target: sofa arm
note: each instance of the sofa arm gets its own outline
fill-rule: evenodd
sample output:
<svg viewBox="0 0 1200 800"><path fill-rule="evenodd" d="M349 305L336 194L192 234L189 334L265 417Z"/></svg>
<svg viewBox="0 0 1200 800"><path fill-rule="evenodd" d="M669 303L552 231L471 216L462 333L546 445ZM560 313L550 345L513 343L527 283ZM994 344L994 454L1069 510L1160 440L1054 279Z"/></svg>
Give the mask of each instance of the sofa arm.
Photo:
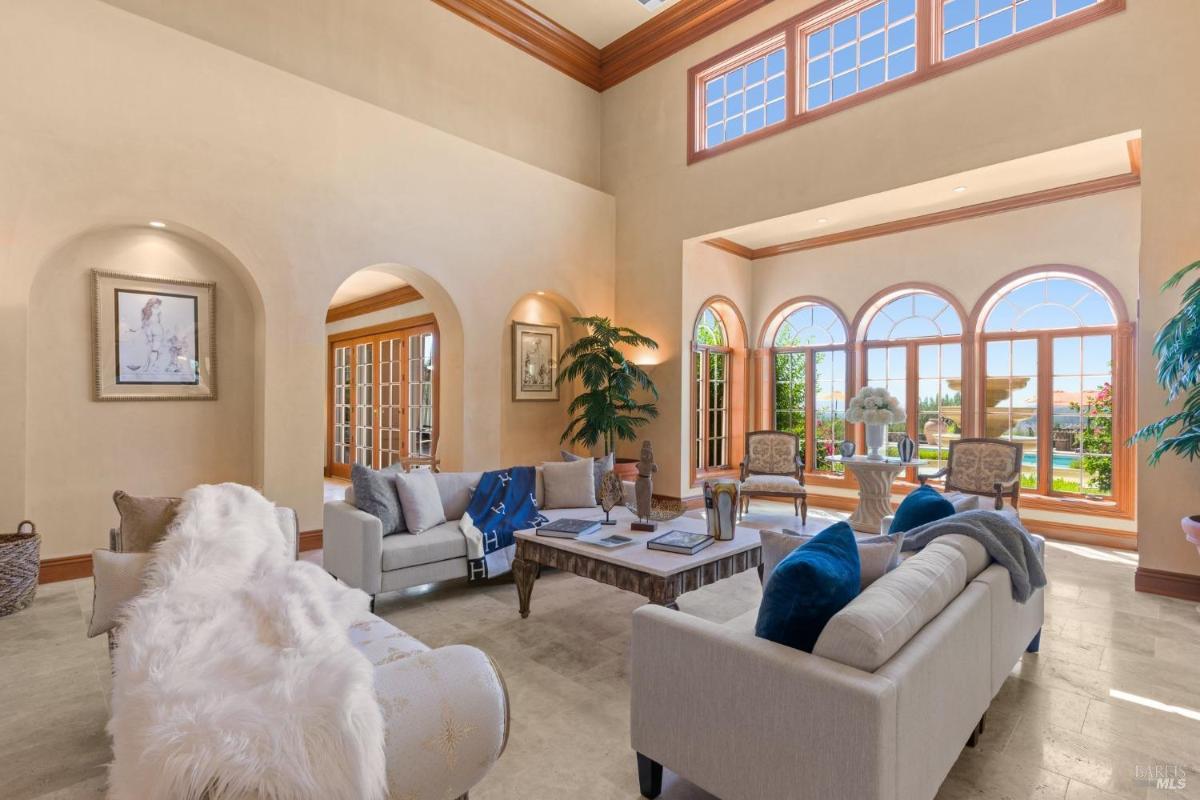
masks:
<svg viewBox="0 0 1200 800"><path fill-rule="evenodd" d="M895 800L897 691L889 680L676 611L646 605L634 611L632 637L631 744L636 751L726 800L779 797L801 800ZM813 732L810 738L797 732Z"/></svg>
<svg viewBox="0 0 1200 800"><path fill-rule="evenodd" d="M324 505L323 552L323 565L328 572L351 587L360 589L370 595L378 594L381 590L382 565L382 525L379 519L344 502L329 502Z"/></svg>
<svg viewBox="0 0 1200 800"><path fill-rule="evenodd" d="M483 778L505 750L510 722L507 692L498 668L482 650L464 645L452 645L387 662L375 668L376 691L384 716L389 797L462 797Z"/></svg>

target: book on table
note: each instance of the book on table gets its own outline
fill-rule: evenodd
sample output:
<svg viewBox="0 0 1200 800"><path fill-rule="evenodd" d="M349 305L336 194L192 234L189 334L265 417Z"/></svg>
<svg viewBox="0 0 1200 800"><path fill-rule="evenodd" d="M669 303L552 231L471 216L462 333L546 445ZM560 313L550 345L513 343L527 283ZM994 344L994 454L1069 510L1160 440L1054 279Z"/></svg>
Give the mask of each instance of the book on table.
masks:
<svg viewBox="0 0 1200 800"><path fill-rule="evenodd" d="M620 547L631 543L635 540L630 537L619 534L610 534L606 536L594 535L596 536L579 537L579 541L609 549Z"/></svg>
<svg viewBox="0 0 1200 800"><path fill-rule="evenodd" d="M712 536L706 534L677 530L672 530L647 542L647 548L652 549L690 555L696 553L712 544L714 540Z"/></svg>
<svg viewBox="0 0 1200 800"><path fill-rule="evenodd" d="M573 539L593 533L601 528L600 521L565 518L547 523L536 529L537 535Z"/></svg>

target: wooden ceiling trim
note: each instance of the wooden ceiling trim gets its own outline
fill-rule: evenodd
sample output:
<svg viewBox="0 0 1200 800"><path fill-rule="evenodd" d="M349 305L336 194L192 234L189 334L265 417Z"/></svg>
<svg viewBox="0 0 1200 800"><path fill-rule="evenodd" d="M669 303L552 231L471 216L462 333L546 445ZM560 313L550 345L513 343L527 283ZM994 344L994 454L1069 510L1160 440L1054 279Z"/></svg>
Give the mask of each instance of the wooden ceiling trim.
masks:
<svg viewBox="0 0 1200 800"><path fill-rule="evenodd" d="M600 90L602 86L600 66L601 60L600 50L573 32L519 0L433 0L433 1L593 89Z"/></svg>
<svg viewBox="0 0 1200 800"><path fill-rule="evenodd" d="M422 299L422 295L410 284L391 290L350 302L330 307L327 312L326 324L416 301Z"/></svg>
<svg viewBox="0 0 1200 800"><path fill-rule="evenodd" d="M980 203L784 243L756 248L751 248L724 238L705 240L706 244L755 260L940 225L958 221L1139 186L1141 175L1131 172Z"/></svg>
<svg viewBox="0 0 1200 800"><path fill-rule="evenodd" d="M433 1L595 90L602 91L627 79L751 12L768 4L772 0L683 0L656 15L603 48L598 48L568 29L520 0L433 0Z"/></svg>

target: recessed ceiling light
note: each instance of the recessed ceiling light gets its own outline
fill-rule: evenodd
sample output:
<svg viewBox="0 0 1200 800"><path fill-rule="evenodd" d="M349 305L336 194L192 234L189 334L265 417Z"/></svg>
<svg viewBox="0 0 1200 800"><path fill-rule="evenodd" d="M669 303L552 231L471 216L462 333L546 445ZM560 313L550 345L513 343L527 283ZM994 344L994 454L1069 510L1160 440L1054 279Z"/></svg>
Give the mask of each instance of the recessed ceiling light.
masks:
<svg viewBox="0 0 1200 800"><path fill-rule="evenodd" d="M957 193L961 193L966 191L968 187L959 185L953 188L953 192Z"/></svg>
<svg viewBox="0 0 1200 800"><path fill-rule="evenodd" d="M163 229L167 227L166 223L161 221L153 220L149 222L149 226L155 228L159 229Z"/></svg>
<svg viewBox="0 0 1200 800"><path fill-rule="evenodd" d="M823 217L817 219L817 223L820 224L824 224L829 222L828 218Z"/></svg>
<svg viewBox="0 0 1200 800"><path fill-rule="evenodd" d="M545 291L539 290L535 293L539 296L543 296L545 295Z"/></svg>

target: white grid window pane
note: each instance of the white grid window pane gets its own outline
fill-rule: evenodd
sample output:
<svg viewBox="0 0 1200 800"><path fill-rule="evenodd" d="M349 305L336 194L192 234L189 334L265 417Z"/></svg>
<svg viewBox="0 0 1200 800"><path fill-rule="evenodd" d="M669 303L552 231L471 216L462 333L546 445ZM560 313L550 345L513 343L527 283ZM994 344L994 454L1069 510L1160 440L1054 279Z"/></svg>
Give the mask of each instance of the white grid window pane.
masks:
<svg viewBox="0 0 1200 800"><path fill-rule="evenodd" d="M1101 0L942 0L942 59L950 59L1021 32L1098 4Z"/></svg>
<svg viewBox="0 0 1200 800"><path fill-rule="evenodd" d="M785 94L786 48L780 47L767 54L706 81L704 86L703 143L704 148L712 148L763 128L783 121L785 116Z"/></svg>
<svg viewBox="0 0 1200 800"><path fill-rule="evenodd" d="M806 110L813 110L911 73L916 69L916 14L915 0L882 0L806 36L805 104Z"/></svg>
<svg viewBox="0 0 1200 800"><path fill-rule="evenodd" d="M432 456L435 437L433 418L433 377L434 338L432 333L411 334L408 338L408 406L407 410L408 424L408 450L410 455Z"/></svg>

